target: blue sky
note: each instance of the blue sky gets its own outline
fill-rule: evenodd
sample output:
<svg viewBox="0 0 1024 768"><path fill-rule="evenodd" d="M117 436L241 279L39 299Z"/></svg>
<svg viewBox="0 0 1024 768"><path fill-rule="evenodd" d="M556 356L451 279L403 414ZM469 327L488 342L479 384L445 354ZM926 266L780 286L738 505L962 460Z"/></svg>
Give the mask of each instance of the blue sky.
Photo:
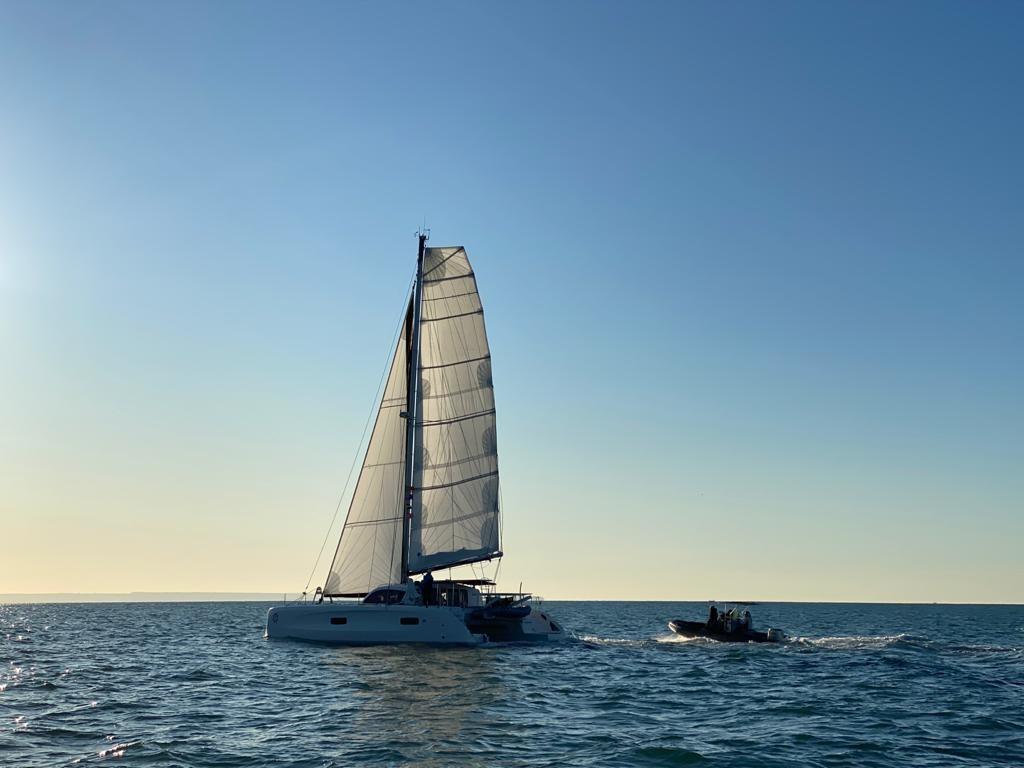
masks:
<svg viewBox="0 0 1024 768"><path fill-rule="evenodd" d="M11 2L0 6L0 514L6 531L0 591L295 590L303 586L356 449L415 261L414 231L426 220L435 245L465 244L477 270L494 358L505 511L505 577L551 597L607 597L1024 601L1024 411L1024 218L1020 214L1024 124L1022 6L1010 3L552 4L92 4Z"/></svg>

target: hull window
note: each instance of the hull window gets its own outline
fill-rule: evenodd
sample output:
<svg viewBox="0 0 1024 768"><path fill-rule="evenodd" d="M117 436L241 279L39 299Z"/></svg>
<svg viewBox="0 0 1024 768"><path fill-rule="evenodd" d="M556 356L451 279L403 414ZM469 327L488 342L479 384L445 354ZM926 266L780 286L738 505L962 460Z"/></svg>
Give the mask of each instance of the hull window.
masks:
<svg viewBox="0 0 1024 768"><path fill-rule="evenodd" d="M401 617L399 622L403 625L417 625L420 623L420 619L417 617Z"/></svg>
<svg viewBox="0 0 1024 768"><path fill-rule="evenodd" d="M347 624L347 617L331 617L330 622L333 625L342 625Z"/></svg>

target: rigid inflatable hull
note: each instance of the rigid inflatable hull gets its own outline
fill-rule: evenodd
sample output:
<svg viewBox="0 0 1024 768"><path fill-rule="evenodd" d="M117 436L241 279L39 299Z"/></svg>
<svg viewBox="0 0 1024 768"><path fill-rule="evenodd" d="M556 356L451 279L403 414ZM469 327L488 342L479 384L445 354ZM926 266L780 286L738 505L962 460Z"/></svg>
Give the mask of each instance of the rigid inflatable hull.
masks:
<svg viewBox="0 0 1024 768"><path fill-rule="evenodd" d="M692 638L701 637L712 639L723 642L775 642L770 640L767 633L750 630L736 633L727 633L709 629L705 623L680 620L673 620L668 623L668 627L675 633L681 636Z"/></svg>

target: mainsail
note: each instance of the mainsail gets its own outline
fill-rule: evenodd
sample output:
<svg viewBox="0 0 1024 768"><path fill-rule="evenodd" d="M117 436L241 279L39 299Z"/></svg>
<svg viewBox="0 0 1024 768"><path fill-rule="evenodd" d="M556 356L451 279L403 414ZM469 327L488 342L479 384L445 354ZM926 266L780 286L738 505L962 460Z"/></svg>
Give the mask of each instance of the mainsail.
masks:
<svg viewBox="0 0 1024 768"><path fill-rule="evenodd" d="M402 526L404 502L406 421L403 416L407 405L408 355L408 338L412 315L410 307L399 339L364 460L350 504L346 520L324 589L326 595L363 595L379 585L401 582Z"/></svg>
<svg viewBox="0 0 1024 768"><path fill-rule="evenodd" d="M499 551L498 469L495 412L490 357L481 302L466 251L460 247L427 249L423 260L420 339L420 365L414 454L413 497L408 570L412 573L485 559Z"/></svg>
<svg viewBox="0 0 1024 768"><path fill-rule="evenodd" d="M380 585L400 583L408 574L484 560L499 555L499 494L495 411L489 348L475 276L463 247L424 249L419 279L395 353L371 438L325 587L325 595L362 595ZM408 505L407 444L411 438L412 494ZM417 383L411 404L408 395L410 378Z"/></svg>

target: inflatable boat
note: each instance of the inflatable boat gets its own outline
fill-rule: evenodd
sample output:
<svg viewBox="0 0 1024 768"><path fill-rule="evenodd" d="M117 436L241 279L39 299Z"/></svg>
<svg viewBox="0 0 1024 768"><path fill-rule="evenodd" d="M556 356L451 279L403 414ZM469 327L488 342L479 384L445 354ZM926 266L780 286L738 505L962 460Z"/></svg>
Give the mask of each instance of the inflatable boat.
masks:
<svg viewBox="0 0 1024 768"><path fill-rule="evenodd" d="M784 633L777 629L770 629L766 632L762 632L748 629L739 629L728 632L718 628L710 629L706 623L676 619L668 622L668 626L675 634L689 638L703 637L723 642L781 642L784 638Z"/></svg>

